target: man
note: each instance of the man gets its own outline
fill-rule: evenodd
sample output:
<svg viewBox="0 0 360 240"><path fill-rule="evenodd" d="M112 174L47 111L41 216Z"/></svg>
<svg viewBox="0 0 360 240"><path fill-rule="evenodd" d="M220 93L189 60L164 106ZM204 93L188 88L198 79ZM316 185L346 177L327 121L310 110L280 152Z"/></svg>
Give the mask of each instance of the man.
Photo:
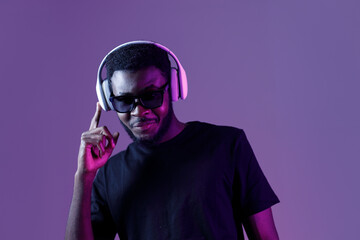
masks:
<svg viewBox="0 0 360 240"><path fill-rule="evenodd" d="M82 134L78 160L78 168L75 175L74 192L65 239L113 239L117 233L122 240L129 239L243 239L242 225L250 239L278 239L270 207L279 202L261 170L243 131L232 127L224 127L198 122L181 123L175 116L172 106L174 83L167 51L165 47L149 42L127 44L111 52L106 58L107 80L105 87L109 86L109 95L105 94L111 109L116 111L121 123L134 141L126 150L119 153L109 159L119 136L118 132L112 133L104 126L99 127L101 108L98 103L89 131Z"/></svg>

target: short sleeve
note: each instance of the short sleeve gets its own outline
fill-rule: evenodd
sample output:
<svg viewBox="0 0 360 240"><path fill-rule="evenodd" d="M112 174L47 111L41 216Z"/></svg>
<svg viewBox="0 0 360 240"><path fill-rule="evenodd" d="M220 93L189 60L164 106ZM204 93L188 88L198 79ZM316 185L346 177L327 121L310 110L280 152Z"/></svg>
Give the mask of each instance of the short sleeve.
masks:
<svg viewBox="0 0 360 240"><path fill-rule="evenodd" d="M106 186L103 168L98 171L98 172L94 180L92 189L91 202L91 218L92 226L94 237L94 239L103 239L105 240L110 239L114 240L116 233L116 228L110 213L106 198Z"/></svg>
<svg viewBox="0 0 360 240"><path fill-rule="evenodd" d="M243 130L240 130L240 134L236 143L234 155L236 164L233 187L235 211L234 214L241 214L241 216L236 216L237 219L246 217L262 211L279 202L278 198L271 187L260 167L252 149Z"/></svg>

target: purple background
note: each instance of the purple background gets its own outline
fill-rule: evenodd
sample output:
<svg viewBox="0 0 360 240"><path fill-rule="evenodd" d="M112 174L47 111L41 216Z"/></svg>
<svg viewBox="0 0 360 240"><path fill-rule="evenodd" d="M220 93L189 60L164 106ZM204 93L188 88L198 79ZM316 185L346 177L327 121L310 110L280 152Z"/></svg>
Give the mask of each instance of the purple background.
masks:
<svg viewBox="0 0 360 240"><path fill-rule="evenodd" d="M1 105L0 232L1 239L63 239L73 188L73 178L77 164L77 155L81 133L88 128L95 109L95 83L98 64L108 51L119 44L131 40L144 39L158 41L171 49L179 58L187 73L189 81L189 95L187 100L173 104L177 115L181 121L198 120L244 128L265 173L282 202L272 209L281 239L354 239L358 236L360 195L358 173L360 166L359 140L360 132L359 92L360 88L360 18L358 1L329 0L275 1L200 1L196 0L168 1L34 1L2 0L0 4L1 44ZM100 121L113 131L118 130L122 134L116 150L124 149L130 141L113 113L104 113Z"/></svg>

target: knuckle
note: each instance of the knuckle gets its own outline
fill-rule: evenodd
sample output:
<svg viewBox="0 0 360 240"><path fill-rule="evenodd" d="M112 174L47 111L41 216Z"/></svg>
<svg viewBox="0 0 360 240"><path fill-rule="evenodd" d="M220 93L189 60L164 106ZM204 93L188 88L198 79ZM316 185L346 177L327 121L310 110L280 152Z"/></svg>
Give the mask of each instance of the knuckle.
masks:
<svg viewBox="0 0 360 240"><path fill-rule="evenodd" d="M81 134L81 138L82 140L86 138L88 134L88 132L84 132Z"/></svg>

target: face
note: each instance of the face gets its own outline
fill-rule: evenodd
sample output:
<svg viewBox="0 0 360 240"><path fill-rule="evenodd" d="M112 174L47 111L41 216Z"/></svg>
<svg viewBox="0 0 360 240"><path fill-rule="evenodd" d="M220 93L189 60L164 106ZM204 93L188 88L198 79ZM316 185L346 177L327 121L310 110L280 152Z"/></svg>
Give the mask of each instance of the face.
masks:
<svg viewBox="0 0 360 240"><path fill-rule="evenodd" d="M118 117L128 133L134 140L148 142L160 142L165 139L171 124L171 120L173 114L169 97L168 90L164 94L163 102L160 107L153 109L148 109L139 104L129 113L117 113ZM152 66L135 72L127 71L115 71L111 79L112 89L114 96L137 96L147 92L159 90L167 81L158 68Z"/></svg>

